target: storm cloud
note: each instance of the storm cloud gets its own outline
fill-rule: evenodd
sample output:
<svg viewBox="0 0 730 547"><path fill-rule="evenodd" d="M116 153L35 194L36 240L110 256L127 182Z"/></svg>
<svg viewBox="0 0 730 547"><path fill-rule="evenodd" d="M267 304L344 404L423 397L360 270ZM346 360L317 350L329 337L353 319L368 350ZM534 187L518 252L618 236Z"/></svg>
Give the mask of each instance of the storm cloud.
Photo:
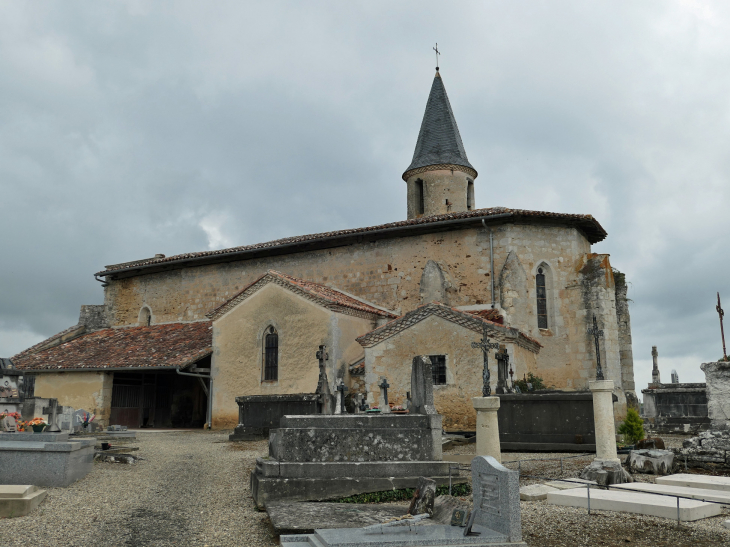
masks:
<svg viewBox="0 0 730 547"><path fill-rule="evenodd" d="M292 235L372 225L406 218L405 184L399 177L410 162L434 71L434 42L442 52L440 67L470 161L480 173L475 185L477 207L500 206L594 215L610 234L594 251L608 254L629 281L637 390L650 382L651 345L658 345L664 380L676 368L681 381L705 381L698 364L722 356L714 293L721 291L730 310L727 214L730 209L730 6L726 2L642 2L240 2L0 2L0 355L9 356L77 322L79 305L101 303L104 294L92 274L107 264L154 256L248 244Z"/></svg>

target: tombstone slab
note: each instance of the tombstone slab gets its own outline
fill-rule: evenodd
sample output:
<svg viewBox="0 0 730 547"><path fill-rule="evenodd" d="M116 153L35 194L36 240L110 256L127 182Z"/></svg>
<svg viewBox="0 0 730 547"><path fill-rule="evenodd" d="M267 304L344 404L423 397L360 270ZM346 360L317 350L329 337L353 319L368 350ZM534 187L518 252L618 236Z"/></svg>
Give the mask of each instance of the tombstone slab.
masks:
<svg viewBox="0 0 730 547"><path fill-rule="evenodd" d="M677 474L663 477L657 477L655 481L657 484L661 484L716 490L730 492L730 477L713 476L689 474Z"/></svg>
<svg viewBox="0 0 730 547"><path fill-rule="evenodd" d="M651 493L677 495L688 498L722 503L730 506L730 492L726 492L719 490L715 490L658 484L644 483L636 482L636 483L622 485L617 489L624 490L633 490Z"/></svg>
<svg viewBox="0 0 730 547"><path fill-rule="evenodd" d="M32 512L47 496L47 491L31 485L0 485L0 518L9 518L26 516Z"/></svg>
<svg viewBox="0 0 730 547"><path fill-rule="evenodd" d="M526 486L520 488L520 501L539 501L547 499L547 494L558 489L556 488L540 484L535 484Z"/></svg>
<svg viewBox="0 0 730 547"><path fill-rule="evenodd" d="M672 467L674 460L674 455L673 451L648 449L646 450L632 450L629 455L627 466L632 473L648 473L656 475L666 475L671 473Z"/></svg>
<svg viewBox="0 0 730 547"><path fill-rule="evenodd" d="M633 491L629 492L623 492L618 489L602 490L591 488L590 493L591 510L605 510L632 513L660 517L677 520L677 498ZM722 514L722 506L714 503L707 503L695 500L679 499L679 519L684 522L698 520ZM588 508L587 489L576 489L572 490L549 492L547 500L549 504Z"/></svg>
<svg viewBox="0 0 730 547"><path fill-rule="evenodd" d="M495 459L489 456L476 456L472 462L471 469L472 473L473 511L478 511L474 521L479 526L493 530L506 536L510 542L518 542L522 540L519 483L519 473L505 468Z"/></svg>

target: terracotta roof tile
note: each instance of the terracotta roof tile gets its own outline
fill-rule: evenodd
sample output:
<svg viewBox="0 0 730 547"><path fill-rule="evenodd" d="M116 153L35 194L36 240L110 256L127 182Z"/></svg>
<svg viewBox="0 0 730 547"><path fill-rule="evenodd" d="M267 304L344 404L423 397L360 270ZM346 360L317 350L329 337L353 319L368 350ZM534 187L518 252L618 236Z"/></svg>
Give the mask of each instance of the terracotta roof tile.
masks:
<svg viewBox="0 0 730 547"><path fill-rule="evenodd" d="M498 310L489 308L491 309L475 310L462 310L468 313L498 324L503 325L505 320Z"/></svg>
<svg viewBox="0 0 730 547"><path fill-rule="evenodd" d="M294 277L274 270L269 270L228 300L207 314L208 318L215 320L226 313L265 285L272 282L284 287L294 289L302 295L321 304L334 311L341 311L352 310L363 314L393 318L397 316L393 313L375 306L326 286Z"/></svg>
<svg viewBox="0 0 730 547"><path fill-rule="evenodd" d="M128 263L108 267L95 275L104 276L127 270L137 270L158 265L259 250L273 249L278 247L302 243L314 243L323 239L343 237L381 231L386 231L404 227L436 225L440 222L463 219L488 217L509 214L515 221L542 220L551 220L573 225L581 229L591 243L602 241L607 235L602 226L590 215L569 214L513 209L502 207L495 207L469 211L424 217L368 227L297 236L256 244L211 251L187 253L161 258L150 259Z"/></svg>
<svg viewBox="0 0 730 547"><path fill-rule="evenodd" d="M109 328L88 333L51 348L32 353L24 352L12 358L16 368L23 370L76 370L80 369L99 370L121 368L185 367L212 353L212 330L210 320L200 322L176 323L124 328Z"/></svg>

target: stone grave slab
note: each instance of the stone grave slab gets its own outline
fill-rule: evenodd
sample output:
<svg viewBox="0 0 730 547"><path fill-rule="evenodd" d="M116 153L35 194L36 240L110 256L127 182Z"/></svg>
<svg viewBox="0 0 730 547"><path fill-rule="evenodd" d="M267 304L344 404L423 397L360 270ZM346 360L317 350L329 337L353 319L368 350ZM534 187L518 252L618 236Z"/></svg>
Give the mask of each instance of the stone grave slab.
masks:
<svg viewBox="0 0 730 547"><path fill-rule="evenodd" d="M641 492L622 492L617 489L604 490L591 488L590 495L591 509L624 512L660 517L677 520L677 502L676 498ZM718 515L722 513L722 505L686 499L679 499L679 519L684 522L698 520ZM588 508L587 488L549 492L547 499L548 504Z"/></svg>
<svg viewBox="0 0 730 547"><path fill-rule="evenodd" d="M585 488L585 485L588 484L597 487L597 483L594 481L578 478L570 478L563 481L559 480L551 481L546 482L545 485L552 488L560 490L569 490L579 488Z"/></svg>
<svg viewBox="0 0 730 547"><path fill-rule="evenodd" d="M658 484L640 483L635 483L622 485L616 489L627 489L631 490L651 493L672 494L691 498L699 500L718 502L730 505L730 492L726 492L719 490L714 490L668 485Z"/></svg>
<svg viewBox="0 0 730 547"><path fill-rule="evenodd" d="M457 546L464 545L482 547L526 545L525 543L510 543L503 534L477 525L473 525L473 531L480 535L464 537L464 529L460 527L444 526L421 526L415 525L410 527L406 526L401 526L386 528L387 533L357 529L339 529L317 530L314 535L314 539L320 543L313 542L307 545L329 547L384 547ZM282 538L282 545L289 545Z"/></svg>
<svg viewBox="0 0 730 547"><path fill-rule="evenodd" d="M720 490L730 492L730 477L723 477L692 474L676 474L671 476L657 477L655 481L658 484L662 484L714 490Z"/></svg>
<svg viewBox="0 0 730 547"><path fill-rule="evenodd" d="M26 516L32 512L47 496L47 491L31 485L0 485L0 518L9 518Z"/></svg>
<svg viewBox="0 0 730 547"><path fill-rule="evenodd" d="M75 441L53 441L49 442L35 441L33 438L44 434L9 434L0 436L0 484L13 485L34 484L38 486L56 486L65 487L86 476L93 468L94 438ZM15 440L9 436L20 438L22 440Z"/></svg>
<svg viewBox="0 0 730 547"><path fill-rule="evenodd" d="M538 501L547 499L547 494L558 489L541 484L534 484L526 486L520 488L520 501Z"/></svg>

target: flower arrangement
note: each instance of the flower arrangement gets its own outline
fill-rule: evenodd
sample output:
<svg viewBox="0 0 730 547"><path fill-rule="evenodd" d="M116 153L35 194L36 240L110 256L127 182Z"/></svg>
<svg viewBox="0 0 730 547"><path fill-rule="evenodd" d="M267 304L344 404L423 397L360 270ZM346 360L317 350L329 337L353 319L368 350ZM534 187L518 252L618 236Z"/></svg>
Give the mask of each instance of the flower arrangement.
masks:
<svg viewBox="0 0 730 547"><path fill-rule="evenodd" d="M38 426L43 425L47 425L47 423L44 418L40 417L36 417L34 418L28 422L27 422L30 427L34 426L34 425Z"/></svg>
<svg viewBox="0 0 730 547"><path fill-rule="evenodd" d="M85 429L89 426L87 425L92 422L95 418L95 414L91 414L83 411L80 417L82 422L82 424Z"/></svg>

